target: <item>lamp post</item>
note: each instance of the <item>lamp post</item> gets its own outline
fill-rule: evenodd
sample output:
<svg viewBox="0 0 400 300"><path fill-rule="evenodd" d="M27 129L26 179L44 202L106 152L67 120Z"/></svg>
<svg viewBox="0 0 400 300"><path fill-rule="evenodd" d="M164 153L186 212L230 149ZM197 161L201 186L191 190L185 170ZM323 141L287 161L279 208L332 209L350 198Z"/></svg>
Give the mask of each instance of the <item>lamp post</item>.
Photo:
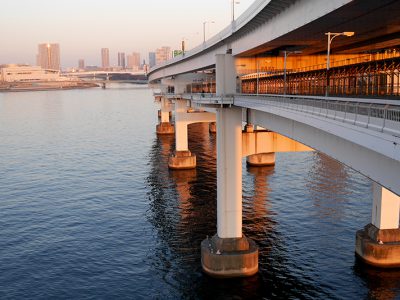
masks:
<svg viewBox="0 0 400 300"><path fill-rule="evenodd" d="M204 21L203 24L203 43L205 43L206 39L206 35L205 31L206 32L205 28L207 23L216 23L213 21Z"/></svg>
<svg viewBox="0 0 400 300"><path fill-rule="evenodd" d="M329 74L330 66L330 52L331 44L334 38L338 36L344 36L349 37L354 36L355 32L346 32L336 33L328 32L324 34L327 35L327 69L326 80L327 78L326 91L325 96L329 96L330 82Z"/></svg>
<svg viewBox="0 0 400 300"><path fill-rule="evenodd" d="M240 4L240 2L238 1L233 0L231 1L232 5L231 3L232 13L232 23L235 19L234 12L234 8L235 4Z"/></svg>
<svg viewBox="0 0 400 300"><path fill-rule="evenodd" d="M286 51L285 49L284 54L284 95L286 95L287 87L287 83L286 85L287 79L287 57L291 54L300 54L303 52L301 51Z"/></svg>

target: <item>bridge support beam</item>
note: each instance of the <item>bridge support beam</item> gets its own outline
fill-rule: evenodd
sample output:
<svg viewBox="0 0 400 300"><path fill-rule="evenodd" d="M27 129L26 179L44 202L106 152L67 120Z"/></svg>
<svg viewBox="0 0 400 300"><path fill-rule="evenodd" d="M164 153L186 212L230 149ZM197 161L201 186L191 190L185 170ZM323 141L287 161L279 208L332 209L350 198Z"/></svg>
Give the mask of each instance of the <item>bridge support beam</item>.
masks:
<svg viewBox="0 0 400 300"><path fill-rule="evenodd" d="M160 103L161 101L160 118L161 118L160 122L156 127L156 131L158 135L174 134L175 130L174 131L174 127L170 122L170 110L171 112L169 100L165 97L161 97Z"/></svg>
<svg viewBox="0 0 400 300"><path fill-rule="evenodd" d="M239 277L250 276L258 272L258 248L253 241L245 237L242 233L242 143L241 116L241 109L235 108L219 108L217 111L217 226L217 234L210 239L208 238L201 243L201 249L202 267L204 272L214 277Z"/></svg>
<svg viewBox="0 0 400 300"><path fill-rule="evenodd" d="M400 197L374 182L373 192L372 222L356 233L356 254L366 263L374 266L387 268L400 267L400 233L399 224L400 202Z"/></svg>
<svg viewBox="0 0 400 300"><path fill-rule="evenodd" d="M191 153L188 148L188 123L186 119L187 109L186 100L176 100L175 105L175 139L176 149L174 153L170 156L169 160L168 165L170 169L192 169L196 167L196 155Z"/></svg>

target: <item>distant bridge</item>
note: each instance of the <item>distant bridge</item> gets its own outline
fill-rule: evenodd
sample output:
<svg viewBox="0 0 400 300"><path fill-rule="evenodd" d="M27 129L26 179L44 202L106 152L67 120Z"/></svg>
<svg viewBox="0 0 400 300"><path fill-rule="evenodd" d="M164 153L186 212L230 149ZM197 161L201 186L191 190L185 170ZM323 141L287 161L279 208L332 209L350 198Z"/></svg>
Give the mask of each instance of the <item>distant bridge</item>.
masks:
<svg viewBox="0 0 400 300"><path fill-rule="evenodd" d="M144 84L148 82L147 75L143 72L138 72L128 71L90 71L74 72L63 74L66 76L76 78L87 81L103 84L108 82L129 83Z"/></svg>

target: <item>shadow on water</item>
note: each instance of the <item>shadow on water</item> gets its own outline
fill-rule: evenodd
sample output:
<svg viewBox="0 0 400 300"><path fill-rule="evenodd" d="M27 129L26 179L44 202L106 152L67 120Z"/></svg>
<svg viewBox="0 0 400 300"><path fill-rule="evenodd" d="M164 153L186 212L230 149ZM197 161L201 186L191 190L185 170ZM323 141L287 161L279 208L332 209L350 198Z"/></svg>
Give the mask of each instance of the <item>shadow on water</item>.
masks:
<svg viewBox="0 0 400 300"><path fill-rule="evenodd" d="M197 155L197 170L179 171L169 171L167 165L168 157L174 148L174 137L159 137L154 139L150 157L151 170L147 179L149 203L147 218L154 227L154 237L157 241L157 248L150 254L149 261L153 270L168 287L161 293L160 298L173 294L185 298L226 299L247 299L265 297L301 298L305 292L310 298L318 295L318 288L292 275L287 265L287 251L284 240L275 228L277 221L270 209L268 180L274 173L274 168L249 168L242 174L246 177L243 198L243 230L246 235L256 241L260 248L260 273L250 278L220 280L211 278L201 273L200 244L203 239L216 233L216 136L208 134L208 124L194 124L189 127L189 149Z"/></svg>

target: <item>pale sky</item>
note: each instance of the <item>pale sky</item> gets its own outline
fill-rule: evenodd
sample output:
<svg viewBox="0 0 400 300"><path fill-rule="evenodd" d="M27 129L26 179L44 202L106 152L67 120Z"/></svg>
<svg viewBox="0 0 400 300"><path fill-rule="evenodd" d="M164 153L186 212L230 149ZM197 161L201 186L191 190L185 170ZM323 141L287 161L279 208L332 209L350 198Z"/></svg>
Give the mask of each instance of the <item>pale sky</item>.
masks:
<svg viewBox="0 0 400 300"><path fill-rule="evenodd" d="M187 50L201 43L203 39L203 21L214 21L214 24L207 24L206 35L210 37L218 32L229 24L231 19L231 0L170 0L166 1L158 0L0 0L0 64L13 63L22 63L35 64L38 43L60 43L61 53L61 63L63 68L77 66L79 58L84 58L86 65L100 65L100 48L109 48L111 64L115 66L117 59L117 52L141 52L141 60L148 59L148 52L162 46L169 46L173 49L180 49L181 40L185 37ZM235 4L235 18L245 11L255 0L239 0L240 4Z"/></svg>

